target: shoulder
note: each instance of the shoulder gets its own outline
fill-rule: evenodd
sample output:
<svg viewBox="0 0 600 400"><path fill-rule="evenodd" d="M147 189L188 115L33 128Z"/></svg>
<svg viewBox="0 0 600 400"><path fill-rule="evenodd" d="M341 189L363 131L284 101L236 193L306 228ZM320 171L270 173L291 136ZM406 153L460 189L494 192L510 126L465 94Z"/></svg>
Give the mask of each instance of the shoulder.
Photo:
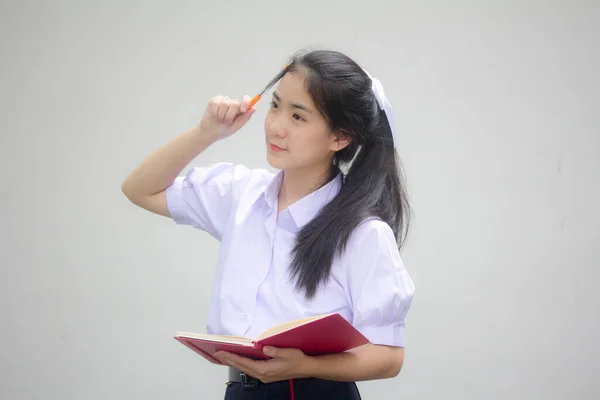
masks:
<svg viewBox="0 0 600 400"><path fill-rule="evenodd" d="M396 270L405 268L401 257L398 243L392 229L389 224L378 218L368 218L355 228L350 237L343 255L343 263L348 274L353 274L363 279L366 272L365 268L368 266L371 271L380 270Z"/></svg>
<svg viewBox="0 0 600 400"><path fill-rule="evenodd" d="M233 189L240 189L249 188L258 189L266 187L273 178L274 174L264 169L253 169L241 164L236 164L229 162L219 162L206 166L192 167L184 177L184 181L189 184L212 184L228 186Z"/></svg>
<svg viewBox="0 0 600 400"><path fill-rule="evenodd" d="M220 206L234 211L237 217L244 216L253 210L255 204L267 191L277 174L262 168L250 168L244 165L225 162L221 162L205 167L198 168L196 174L200 177L207 177L205 183L198 185L206 187L205 192L213 192L218 193L221 200Z"/></svg>
<svg viewBox="0 0 600 400"><path fill-rule="evenodd" d="M385 287L389 290L402 292L410 298L414 290L414 286L403 261L396 238L390 225L378 218L371 218L364 221L356 229L347 247L345 269L347 278L354 289L374 284L376 290L381 290Z"/></svg>
<svg viewBox="0 0 600 400"><path fill-rule="evenodd" d="M397 242L392 229L389 224L380 219L375 217L371 217L364 220L356 227L351 236L349 242L350 247L359 247L364 250L374 246L380 246L391 247L397 251Z"/></svg>
<svg viewBox="0 0 600 400"><path fill-rule="evenodd" d="M197 212L201 209L208 213L219 212L229 213L232 208L236 209L241 205L249 205L258 199L276 175L264 169L251 169L244 165L227 162L219 162L210 165L192 167L185 175L178 177L167 191L168 202L172 204L171 208L177 208L176 206L192 208Z"/></svg>

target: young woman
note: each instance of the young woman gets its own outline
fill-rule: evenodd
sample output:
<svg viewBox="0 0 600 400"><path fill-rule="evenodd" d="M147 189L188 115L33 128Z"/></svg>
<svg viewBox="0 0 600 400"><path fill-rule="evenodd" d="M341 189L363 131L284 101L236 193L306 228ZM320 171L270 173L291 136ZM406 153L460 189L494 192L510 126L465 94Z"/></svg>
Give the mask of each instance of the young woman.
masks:
<svg viewBox="0 0 600 400"><path fill-rule="evenodd" d="M408 206L396 154L391 109L379 81L371 77L353 60L338 52L321 50L295 56L274 92L264 127L268 163L280 172L276 174L227 163L192 168L185 176L177 176L193 159L210 145L235 133L250 119L255 110L249 107L249 95L241 101L218 96L210 101L199 124L165 145L141 163L123 183L122 190L133 203L150 211L205 231L221 242L220 251L207 329L209 333L253 337L272 326L291 320L333 312L339 313L368 338L371 343L341 354L312 357L294 349L264 348L270 360L256 361L223 352L217 357L230 367L226 398L359 399L356 381L389 378L398 375L403 363L405 322L415 289L398 253L407 229Z"/></svg>

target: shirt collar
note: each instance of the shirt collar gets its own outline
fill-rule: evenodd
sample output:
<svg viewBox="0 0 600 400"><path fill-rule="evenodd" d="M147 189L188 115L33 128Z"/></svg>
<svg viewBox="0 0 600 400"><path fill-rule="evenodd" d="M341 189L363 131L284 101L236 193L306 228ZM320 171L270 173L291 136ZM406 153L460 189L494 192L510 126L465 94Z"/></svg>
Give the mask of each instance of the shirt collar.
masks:
<svg viewBox="0 0 600 400"><path fill-rule="evenodd" d="M288 207L288 209L298 229L302 228L306 224L312 220L322 208L334 198L340 191L342 184L342 177L340 173L336 177L317 190L307 195ZM264 191L264 197L268 206L273 210L276 204L279 191L283 178L283 171L279 171L273 178Z"/></svg>

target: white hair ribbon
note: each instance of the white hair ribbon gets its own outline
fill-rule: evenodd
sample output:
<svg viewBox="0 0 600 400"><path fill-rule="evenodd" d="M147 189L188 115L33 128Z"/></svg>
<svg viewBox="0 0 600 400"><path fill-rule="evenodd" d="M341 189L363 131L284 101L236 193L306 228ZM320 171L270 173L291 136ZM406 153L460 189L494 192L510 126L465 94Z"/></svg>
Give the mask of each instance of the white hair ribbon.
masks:
<svg viewBox="0 0 600 400"><path fill-rule="evenodd" d="M380 109L384 111L388 120L392 134L393 138L394 148L398 147L397 146L397 139L395 131L395 126L393 112L392 108L390 103L385 95L383 86L380 81L376 78L372 77L367 71L365 71L373 83L371 87L376 99Z"/></svg>

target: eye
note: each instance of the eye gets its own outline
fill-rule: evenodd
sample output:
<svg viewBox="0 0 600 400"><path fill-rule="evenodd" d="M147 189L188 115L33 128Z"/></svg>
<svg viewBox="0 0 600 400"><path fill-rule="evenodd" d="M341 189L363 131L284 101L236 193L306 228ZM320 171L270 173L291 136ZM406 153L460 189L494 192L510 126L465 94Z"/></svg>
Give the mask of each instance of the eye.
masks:
<svg viewBox="0 0 600 400"><path fill-rule="evenodd" d="M278 106L273 100L270 104L272 108L278 108Z"/></svg>
<svg viewBox="0 0 600 400"><path fill-rule="evenodd" d="M300 121L306 121L303 117L298 114L293 114L293 118Z"/></svg>

